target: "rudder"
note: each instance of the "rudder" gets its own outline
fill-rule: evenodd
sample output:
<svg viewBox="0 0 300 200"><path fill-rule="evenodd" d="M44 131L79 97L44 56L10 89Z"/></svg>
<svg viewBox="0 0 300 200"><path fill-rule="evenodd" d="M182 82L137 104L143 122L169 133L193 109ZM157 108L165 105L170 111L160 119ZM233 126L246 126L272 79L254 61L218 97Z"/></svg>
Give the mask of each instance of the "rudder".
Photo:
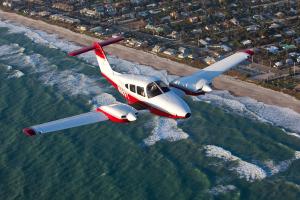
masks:
<svg viewBox="0 0 300 200"><path fill-rule="evenodd" d="M95 53L100 70L100 71L106 75L110 75L113 74L113 71L109 63L103 50L101 46L98 42L94 42L95 52Z"/></svg>

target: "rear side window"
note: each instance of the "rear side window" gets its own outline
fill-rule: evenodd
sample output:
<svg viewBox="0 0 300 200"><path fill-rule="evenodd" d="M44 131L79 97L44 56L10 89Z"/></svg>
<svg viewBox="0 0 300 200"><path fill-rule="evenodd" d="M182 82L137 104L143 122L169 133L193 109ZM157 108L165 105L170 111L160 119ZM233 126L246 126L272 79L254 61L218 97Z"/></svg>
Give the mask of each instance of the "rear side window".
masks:
<svg viewBox="0 0 300 200"><path fill-rule="evenodd" d="M125 86L128 90L128 84L125 84Z"/></svg>
<svg viewBox="0 0 300 200"><path fill-rule="evenodd" d="M136 88L135 85L130 85L130 91L135 93L136 92Z"/></svg>
<svg viewBox="0 0 300 200"><path fill-rule="evenodd" d="M137 94L138 94L145 97L145 95L144 88L139 86L137 86Z"/></svg>

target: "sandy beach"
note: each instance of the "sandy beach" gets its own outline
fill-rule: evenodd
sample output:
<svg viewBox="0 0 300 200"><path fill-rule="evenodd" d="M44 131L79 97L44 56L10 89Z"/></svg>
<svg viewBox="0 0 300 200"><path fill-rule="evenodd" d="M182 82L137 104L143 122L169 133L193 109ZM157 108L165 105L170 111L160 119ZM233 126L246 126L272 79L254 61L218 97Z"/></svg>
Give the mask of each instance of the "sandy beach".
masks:
<svg viewBox="0 0 300 200"><path fill-rule="evenodd" d="M213 84L216 89L227 90L238 96L247 96L267 104L290 108L299 113L300 113L300 101L289 95L259 86L254 84L239 80L229 76L222 75L214 80ZM151 66L157 69L167 70L171 74L182 76L191 74L198 70L190 66L157 56L150 53L123 46L118 44L116 44L105 47L106 52L120 58L126 60L145 65ZM92 42L98 40L98 39L82 34L76 33L65 28L49 24L43 21L29 18L13 13L5 12L0 9L0 19L5 20L9 20L33 28L56 34L60 37L72 42L85 46L92 44Z"/></svg>

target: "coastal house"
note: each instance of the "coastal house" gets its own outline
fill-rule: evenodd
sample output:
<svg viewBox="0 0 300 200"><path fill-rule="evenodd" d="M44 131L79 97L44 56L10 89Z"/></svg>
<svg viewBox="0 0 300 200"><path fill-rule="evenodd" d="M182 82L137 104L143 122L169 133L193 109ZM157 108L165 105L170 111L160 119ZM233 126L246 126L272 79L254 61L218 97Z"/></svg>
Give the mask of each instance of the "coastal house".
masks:
<svg viewBox="0 0 300 200"><path fill-rule="evenodd" d="M239 25L239 21L235 18L233 18L229 20L232 24L238 26Z"/></svg>
<svg viewBox="0 0 300 200"><path fill-rule="evenodd" d="M166 49L164 52L163 50L163 54L170 56L175 56L176 52L176 50L170 48Z"/></svg>
<svg viewBox="0 0 300 200"><path fill-rule="evenodd" d="M209 56L205 57L203 61L209 65L210 65L216 62L216 60L212 57Z"/></svg>
<svg viewBox="0 0 300 200"><path fill-rule="evenodd" d="M65 23L72 24L79 24L80 22L80 20L79 19L75 19L70 17L59 14L53 14L55 15L50 15L50 17L49 17L51 20L58 21Z"/></svg>
<svg viewBox="0 0 300 200"><path fill-rule="evenodd" d="M266 50L271 53L273 54L277 54L279 52L279 48L275 46L269 46L271 47L267 47Z"/></svg>
<svg viewBox="0 0 300 200"><path fill-rule="evenodd" d="M146 29L152 32L153 33L159 33L157 34L162 33L164 32L164 28L162 27L157 27L150 24L148 24L145 26L145 30Z"/></svg>
<svg viewBox="0 0 300 200"><path fill-rule="evenodd" d="M2 5L7 8L12 9L13 9L18 6L22 4L23 2L20 0L7 0L3 1Z"/></svg>
<svg viewBox="0 0 300 200"><path fill-rule="evenodd" d="M274 62L276 63L272 66L275 68L279 68L283 66L283 62L281 61L277 61L279 62Z"/></svg>
<svg viewBox="0 0 300 200"><path fill-rule="evenodd" d="M252 43L252 41L250 40L245 40L240 43L243 44L245 46L251 45Z"/></svg>
<svg viewBox="0 0 300 200"><path fill-rule="evenodd" d="M155 45L152 50L152 52L156 53L160 53L160 52L164 51L165 48L159 45Z"/></svg>
<svg viewBox="0 0 300 200"><path fill-rule="evenodd" d="M196 60L196 55L194 54L189 54L188 57L189 58L194 60L195 58Z"/></svg>
<svg viewBox="0 0 300 200"><path fill-rule="evenodd" d="M80 14L88 17L99 17L100 15L97 11L96 9L90 10L92 9L84 8L80 10Z"/></svg>
<svg viewBox="0 0 300 200"><path fill-rule="evenodd" d="M184 47L180 47L179 46L178 51L183 54L187 54L188 53L188 49Z"/></svg>
<svg viewBox="0 0 300 200"><path fill-rule="evenodd" d="M197 42L200 42L198 43L206 47L209 43L205 40L201 39Z"/></svg>
<svg viewBox="0 0 300 200"><path fill-rule="evenodd" d="M87 30L87 27L82 25L80 25L75 28L81 32L83 32Z"/></svg>
<svg viewBox="0 0 300 200"><path fill-rule="evenodd" d="M277 29L281 27L281 25L277 23L272 23L269 27L269 29Z"/></svg>
<svg viewBox="0 0 300 200"><path fill-rule="evenodd" d="M51 15L51 13L47 11L40 11L42 12L38 12L37 14L42 17L47 17Z"/></svg>
<svg viewBox="0 0 300 200"><path fill-rule="evenodd" d="M180 34L176 31L172 31L171 34L168 35L168 37L175 39L179 39L180 38Z"/></svg>
<svg viewBox="0 0 300 200"><path fill-rule="evenodd" d="M194 23L198 22L198 17L196 16L192 16L194 17L189 17L188 20L190 23Z"/></svg>
<svg viewBox="0 0 300 200"><path fill-rule="evenodd" d="M287 51L296 49L297 47L295 45L291 44L280 44L280 45L282 48L283 49Z"/></svg>
<svg viewBox="0 0 300 200"><path fill-rule="evenodd" d="M184 59L188 57L188 54L182 53L180 53L180 55L179 53L177 57L181 59Z"/></svg>
<svg viewBox="0 0 300 200"><path fill-rule="evenodd" d="M68 12L70 12L74 10L74 6L64 3L63 3L57 2L59 3L53 3L52 8L57 8L55 9L62 10Z"/></svg>
<svg viewBox="0 0 300 200"><path fill-rule="evenodd" d="M249 26L245 29L249 32L255 32L259 30L261 28L257 25L252 25L250 26Z"/></svg>

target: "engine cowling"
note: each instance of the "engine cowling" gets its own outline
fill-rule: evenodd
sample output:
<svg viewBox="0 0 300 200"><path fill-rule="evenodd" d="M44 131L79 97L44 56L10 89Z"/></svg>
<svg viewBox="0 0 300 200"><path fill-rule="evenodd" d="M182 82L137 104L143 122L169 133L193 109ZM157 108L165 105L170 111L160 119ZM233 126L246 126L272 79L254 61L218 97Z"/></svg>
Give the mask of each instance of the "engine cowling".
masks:
<svg viewBox="0 0 300 200"><path fill-rule="evenodd" d="M212 89L209 85L208 83L207 85L207 81L203 79L202 79L198 81L195 86L196 91L200 91L206 93L211 92L212 90Z"/></svg>
<svg viewBox="0 0 300 200"><path fill-rule="evenodd" d="M134 108L126 104L124 104L118 103L120 104L115 104L104 106L99 107L95 110L98 112L101 112L106 115L106 116L109 120L114 122L121 123L131 122L136 120L138 115L138 111Z"/></svg>
<svg viewBox="0 0 300 200"><path fill-rule="evenodd" d="M212 91L212 89L209 84L208 84L206 80L202 79L195 84L183 84L180 82L174 81L176 82L171 82L170 85L172 87L179 89L183 91L188 95L194 95L199 96L197 95L202 95L204 94Z"/></svg>

